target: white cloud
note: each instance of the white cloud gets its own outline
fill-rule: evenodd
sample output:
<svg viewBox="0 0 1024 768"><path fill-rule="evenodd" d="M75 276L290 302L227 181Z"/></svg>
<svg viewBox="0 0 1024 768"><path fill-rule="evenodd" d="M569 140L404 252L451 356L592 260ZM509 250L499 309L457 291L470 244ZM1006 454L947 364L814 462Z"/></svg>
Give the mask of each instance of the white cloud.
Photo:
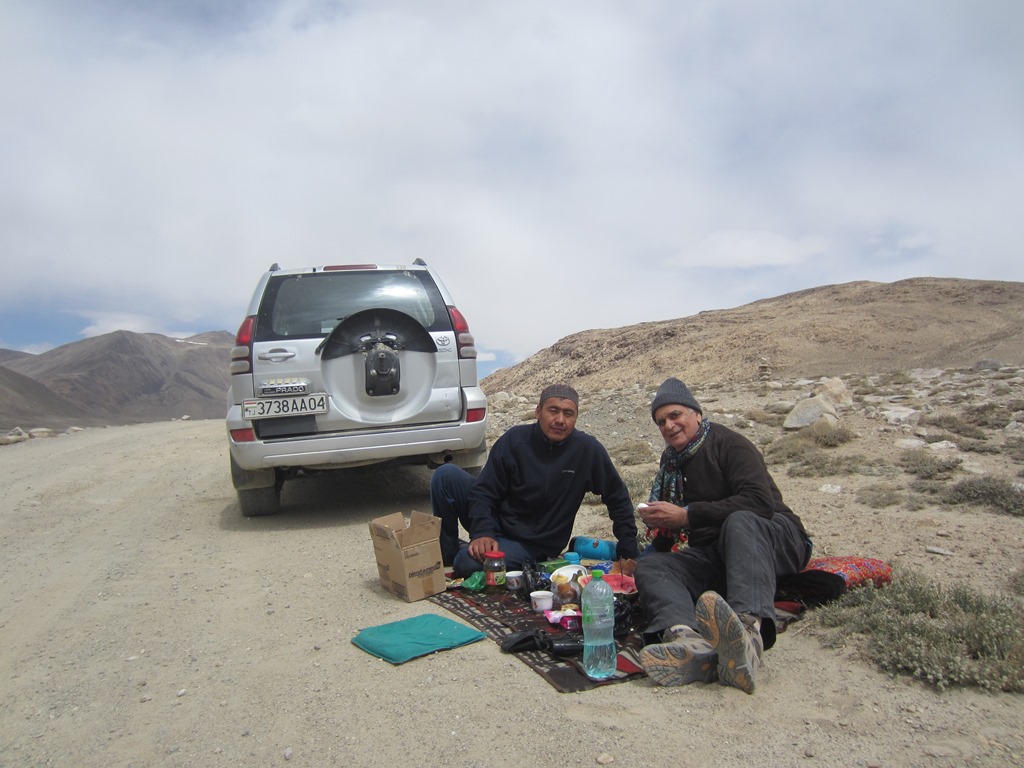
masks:
<svg viewBox="0 0 1024 768"><path fill-rule="evenodd" d="M1024 279L1017 251L1017 204L1024 186L1024 56L1013 32L1024 19L1021 3L930 2L841 4L701 2L431 3L268 0L225 7L214 2L82 5L42 0L0 6L0 167L0 238L9 308L52 305L93 319L90 332L134 319L139 328L237 328L257 278L268 266L423 258L440 270L482 347L527 355L574 331L683 315L825 283L931 275ZM714 268L714 288L678 295L672 288L689 283Z"/></svg>

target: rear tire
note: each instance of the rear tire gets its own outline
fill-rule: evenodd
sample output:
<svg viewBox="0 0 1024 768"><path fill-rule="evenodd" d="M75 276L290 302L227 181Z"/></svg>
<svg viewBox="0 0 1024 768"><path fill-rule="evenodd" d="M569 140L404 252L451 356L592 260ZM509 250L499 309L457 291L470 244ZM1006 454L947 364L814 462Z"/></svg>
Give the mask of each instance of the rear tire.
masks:
<svg viewBox="0 0 1024 768"><path fill-rule="evenodd" d="M280 511L280 482L269 487L243 490L236 490L240 509L243 516L250 517L263 516L275 514Z"/></svg>
<svg viewBox="0 0 1024 768"><path fill-rule="evenodd" d="M284 479L283 473L278 469L245 470L237 464L233 456L230 456L231 475L242 514L247 517L271 515L280 511L280 494Z"/></svg>

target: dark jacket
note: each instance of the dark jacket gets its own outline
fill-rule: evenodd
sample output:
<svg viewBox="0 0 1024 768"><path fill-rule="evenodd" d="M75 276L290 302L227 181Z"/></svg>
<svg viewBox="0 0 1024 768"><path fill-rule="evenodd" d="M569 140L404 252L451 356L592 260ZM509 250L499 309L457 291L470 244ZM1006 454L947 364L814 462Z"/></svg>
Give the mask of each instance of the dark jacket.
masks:
<svg viewBox="0 0 1024 768"><path fill-rule="evenodd" d="M784 502L781 494L767 468L761 453L746 437L718 423L713 423L703 444L693 457L683 464L684 486L684 506L688 508L689 530L689 543L693 546L713 545L717 542L720 529L727 515L738 510L747 510L769 519L775 514L783 514L790 518L806 537L806 532L800 520Z"/></svg>
<svg viewBox="0 0 1024 768"><path fill-rule="evenodd" d="M546 559L562 553L568 543L580 504L587 492L598 494L608 509L620 557L635 558L638 552L634 511L627 489L605 449L597 439L576 429L563 442L549 442L535 422L510 428L492 446L487 462L473 488L469 502L470 538L502 536L519 542Z"/></svg>

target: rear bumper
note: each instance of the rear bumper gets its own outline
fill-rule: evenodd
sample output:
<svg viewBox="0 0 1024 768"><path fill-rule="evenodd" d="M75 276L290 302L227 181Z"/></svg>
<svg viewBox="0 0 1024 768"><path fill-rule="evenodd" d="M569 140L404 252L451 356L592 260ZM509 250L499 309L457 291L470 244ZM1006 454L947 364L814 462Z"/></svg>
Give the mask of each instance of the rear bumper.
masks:
<svg viewBox="0 0 1024 768"><path fill-rule="evenodd" d="M230 413L227 422L231 455L240 467L247 470L286 468L336 469L399 460L428 464L456 463L468 467L481 466L486 452L486 420L471 423L461 422L443 425L345 434L334 433L238 442L231 438L229 430L247 428L250 423L238 417L238 413Z"/></svg>

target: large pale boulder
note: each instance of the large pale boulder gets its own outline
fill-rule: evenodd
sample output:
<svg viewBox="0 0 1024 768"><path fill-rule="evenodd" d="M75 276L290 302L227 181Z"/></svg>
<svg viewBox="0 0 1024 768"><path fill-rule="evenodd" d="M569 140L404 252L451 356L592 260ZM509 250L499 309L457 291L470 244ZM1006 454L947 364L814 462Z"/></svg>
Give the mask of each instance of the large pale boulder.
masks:
<svg viewBox="0 0 1024 768"><path fill-rule="evenodd" d="M851 393L843 380L837 377L826 377L821 380L815 391L816 394L825 396L831 399L834 404L838 407L845 407L852 406L854 401Z"/></svg>
<svg viewBox="0 0 1024 768"><path fill-rule="evenodd" d="M783 428L787 430L797 430L811 425L823 419L832 424L838 423L838 416L834 402L828 396L816 395L797 402L784 421Z"/></svg>

